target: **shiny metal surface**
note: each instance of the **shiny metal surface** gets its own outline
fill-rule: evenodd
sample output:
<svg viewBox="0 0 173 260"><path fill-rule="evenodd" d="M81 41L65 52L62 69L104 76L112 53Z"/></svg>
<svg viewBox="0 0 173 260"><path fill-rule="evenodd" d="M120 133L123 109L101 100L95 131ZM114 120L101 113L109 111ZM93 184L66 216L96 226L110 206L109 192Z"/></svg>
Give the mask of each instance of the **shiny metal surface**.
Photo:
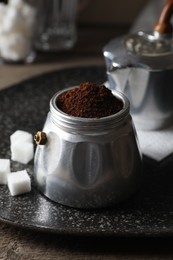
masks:
<svg viewBox="0 0 173 260"><path fill-rule="evenodd" d="M135 34L130 34L125 38L124 43L126 49L134 54L146 56L153 56L170 54L173 50L173 44L171 35L167 35L159 34L158 32L150 33L139 32Z"/></svg>
<svg viewBox="0 0 173 260"><path fill-rule="evenodd" d="M103 50L107 68L108 81L108 85L111 89L115 89L121 91L129 98L130 102L131 112L136 128L144 130L154 130L164 128L173 122L173 89L172 85L173 79L173 52L159 54L143 55L138 55L127 50L125 43L127 36L124 36L113 40L106 45Z"/></svg>
<svg viewBox="0 0 173 260"><path fill-rule="evenodd" d="M122 110L113 116L104 117L99 119L94 119L80 118L69 116L60 111L56 106L56 99L63 91L56 93L50 102L50 109L43 130L46 133L47 141L45 145L38 145L35 154L34 166L35 178L39 188L44 195L54 201L68 206L82 208L90 208L105 207L119 202L127 198L137 190L141 181L141 156L136 138L136 134L131 117L129 114L129 103L126 97L116 91L114 93L118 98L122 100L124 105Z"/></svg>

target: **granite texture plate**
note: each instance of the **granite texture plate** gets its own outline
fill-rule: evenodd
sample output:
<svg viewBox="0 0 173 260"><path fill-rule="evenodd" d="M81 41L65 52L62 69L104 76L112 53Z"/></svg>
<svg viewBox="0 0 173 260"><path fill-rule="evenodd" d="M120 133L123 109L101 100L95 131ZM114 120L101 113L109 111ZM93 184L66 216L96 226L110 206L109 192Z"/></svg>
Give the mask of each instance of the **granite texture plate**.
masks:
<svg viewBox="0 0 173 260"><path fill-rule="evenodd" d="M97 235L116 236L173 236L173 163L172 156L171 156L159 164L149 159L144 159L144 176L142 185L138 192L127 201L112 208L101 209L97 210L89 210L75 209L63 206L50 201L38 192L32 178L32 192L21 196L15 197L10 196L7 186L0 185L0 220L7 222L16 226L44 231L67 234ZM33 134L42 128L46 116L49 109L49 101L55 92L62 88L78 84L85 81L91 81L101 83L106 80L105 67L85 67L68 69L56 71L33 78L0 92L0 158L10 158L10 143L9 136L16 130L20 129L25 130ZM13 171L26 168L33 179L33 161L26 166L13 161L11 166Z"/></svg>

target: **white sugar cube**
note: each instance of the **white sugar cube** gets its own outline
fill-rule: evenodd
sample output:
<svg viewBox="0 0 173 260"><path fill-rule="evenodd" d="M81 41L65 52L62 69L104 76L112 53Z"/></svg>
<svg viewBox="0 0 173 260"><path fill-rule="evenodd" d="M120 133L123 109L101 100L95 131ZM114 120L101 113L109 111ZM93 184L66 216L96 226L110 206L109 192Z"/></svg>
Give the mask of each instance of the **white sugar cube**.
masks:
<svg viewBox="0 0 173 260"><path fill-rule="evenodd" d="M18 140L20 141L17 141L11 145L11 159L14 161L20 162L21 163L26 164L33 159L34 155L34 147L33 143L25 142L21 141L23 140Z"/></svg>
<svg viewBox="0 0 173 260"><path fill-rule="evenodd" d="M24 0L9 0L8 3L9 6L20 7L24 4L23 1Z"/></svg>
<svg viewBox="0 0 173 260"><path fill-rule="evenodd" d="M9 6L6 12L6 16L4 17L2 25L3 29L3 32L10 33L17 32L22 31L25 25L25 21L24 23L23 17L21 13L17 8L11 7Z"/></svg>
<svg viewBox="0 0 173 260"><path fill-rule="evenodd" d="M7 184L7 176L10 172L10 160L8 159L0 159L0 184Z"/></svg>
<svg viewBox="0 0 173 260"><path fill-rule="evenodd" d="M7 5L3 4L5 3L0 3L0 32L1 30L2 24L5 16L6 16L7 9Z"/></svg>
<svg viewBox="0 0 173 260"><path fill-rule="evenodd" d="M32 143L33 142L33 138L32 134L28 133L28 132L21 130L16 130L10 137L11 145L17 141L21 140L23 142L28 142Z"/></svg>
<svg viewBox="0 0 173 260"><path fill-rule="evenodd" d="M0 44L0 48L1 56L6 59L15 60L13 61L22 59L26 57L30 51L30 42L19 34L17 33L12 33L7 37L6 35L2 34L0 38L1 39Z"/></svg>
<svg viewBox="0 0 173 260"><path fill-rule="evenodd" d="M9 174L8 175L8 185L11 195L14 196L26 193L31 191L31 180L26 170L22 170L22 171L13 172Z"/></svg>
<svg viewBox="0 0 173 260"><path fill-rule="evenodd" d="M32 134L22 130L17 130L10 136L10 140L11 146L10 145L11 151L11 159L14 161L20 162L21 163L26 164L33 159L34 155L34 151L33 138Z"/></svg>

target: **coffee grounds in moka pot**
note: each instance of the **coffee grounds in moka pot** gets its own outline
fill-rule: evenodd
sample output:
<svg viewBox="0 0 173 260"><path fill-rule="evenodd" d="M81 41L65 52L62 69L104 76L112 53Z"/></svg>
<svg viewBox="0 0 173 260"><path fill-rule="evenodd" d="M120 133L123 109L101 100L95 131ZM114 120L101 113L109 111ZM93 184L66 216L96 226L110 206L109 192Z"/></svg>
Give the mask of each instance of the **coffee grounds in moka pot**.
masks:
<svg viewBox="0 0 173 260"><path fill-rule="evenodd" d="M56 104L59 109L65 113L72 116L86 118L99 118L109 116L114 114L118 112L123 108L123 104L121 100L120 100L112 94L111 90L110 90L103 85L96 84L94 83L87 82L85 83L81 83L80 86L73 89L71 89L57 97Z"/></svg>

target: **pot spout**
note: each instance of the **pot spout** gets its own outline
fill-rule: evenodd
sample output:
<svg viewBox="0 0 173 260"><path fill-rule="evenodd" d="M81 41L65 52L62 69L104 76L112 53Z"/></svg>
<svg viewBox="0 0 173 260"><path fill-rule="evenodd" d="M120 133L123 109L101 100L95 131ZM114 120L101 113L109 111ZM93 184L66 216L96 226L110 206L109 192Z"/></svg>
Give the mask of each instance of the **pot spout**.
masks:
<svg viewBox="0 0 173 260"><path fill-rule="evenodd" d="M132 68L132 65L128 64L124 65L121 65L116 62L113 62L110 67L107 71L108 79L110 84L110 88L113 89L115 89L121 92L125 92L124 91L127 85L129 76Z"/></svg>

